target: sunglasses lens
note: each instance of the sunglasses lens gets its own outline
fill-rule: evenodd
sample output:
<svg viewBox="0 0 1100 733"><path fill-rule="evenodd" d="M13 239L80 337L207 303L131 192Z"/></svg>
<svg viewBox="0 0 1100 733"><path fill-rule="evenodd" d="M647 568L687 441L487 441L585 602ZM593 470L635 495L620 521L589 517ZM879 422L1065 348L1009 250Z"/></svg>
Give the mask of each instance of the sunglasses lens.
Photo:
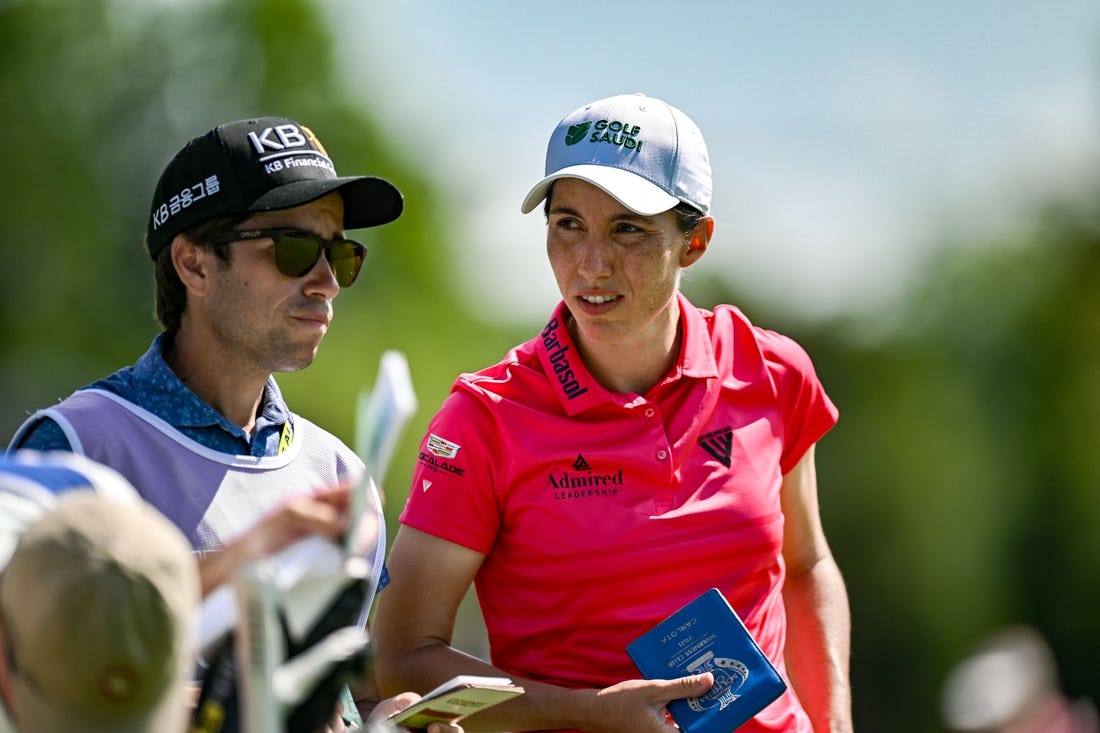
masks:
<svg viewBox="0 0 1100 733"><path fill-rule="evenodd" d="M277 267L282 274L294 278L301 277L311 270L316 263L321 253L321 243L317 238L306 233L287 232L281 234L275 238L275 251Z"/></svg>
<svg viewBox="0 0 1100 733"><path fill-rule="evenodd" d="M361 267L366 253L365 248L360 243L348 240L335 240L328 252L328 258L338 284L342 287L350 286L356 279Z"/></svg>
<svg viewBox="0 0 1100 733"><path fill-rule="evenodd" d="M295 278L305 275L315 266L323 250L327 249L326 255L338 283L342 288L351 285L356 279L366 254L365 247L360 243L350 240L334 240L329 243L310 232L280 232L274 239L276 262L279 271L284 275Z"/></svg>

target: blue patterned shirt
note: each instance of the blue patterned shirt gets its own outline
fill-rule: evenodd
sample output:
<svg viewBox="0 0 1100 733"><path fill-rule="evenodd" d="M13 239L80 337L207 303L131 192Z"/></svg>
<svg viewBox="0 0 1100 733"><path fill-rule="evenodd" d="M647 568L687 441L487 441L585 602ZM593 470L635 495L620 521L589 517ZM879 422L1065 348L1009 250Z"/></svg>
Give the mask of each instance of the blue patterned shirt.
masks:
<svg viewBox="0 0 1100 733"><path fill-rule="evenodd" d="M164 359L164 351L171 337L163 332L154 338L150 347L135 363L80 389L98 388L111 392L143 408L169 423L189 438L208 448L223 453L236 455L273 456L278 454L282 432L289 419L289 410L273 377L269 378L264 388L260 414L257 418L251 440L241 427L232 423L200 398L173 372ZM42 450L72 450L69 442L55 422L46 417L35 426L18 447Z"/></svg>

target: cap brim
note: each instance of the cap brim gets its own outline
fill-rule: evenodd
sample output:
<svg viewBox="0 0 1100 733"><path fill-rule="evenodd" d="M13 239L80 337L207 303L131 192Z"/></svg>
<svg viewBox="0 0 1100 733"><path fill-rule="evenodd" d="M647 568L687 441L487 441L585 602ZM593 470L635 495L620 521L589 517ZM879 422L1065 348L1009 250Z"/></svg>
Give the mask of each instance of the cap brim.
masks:
<svg viewBox="0 0 1100 733"><path fill-rule="evenodd" d="M562 178L577 178L598 187L628 209L640 215L651 216L670 210L678 204L679 200L644 178L634 173L617 168L599 165L584 164L563 168L541 180L526 196L521 207L522 214L528 213L538 206L546 197L553 182Z"/></svg>
<svg viewBox="0 0 1100 733"><path fill-rule="evenodd" d="M403 210L403 197L394 185L381 178L365 176L293 181L271 190L252 202L249 211L263 211L285 209L306 204L334 191L338 191L344 199L344 229L356 229L377 226L391 222L398 218Z"/></svg>

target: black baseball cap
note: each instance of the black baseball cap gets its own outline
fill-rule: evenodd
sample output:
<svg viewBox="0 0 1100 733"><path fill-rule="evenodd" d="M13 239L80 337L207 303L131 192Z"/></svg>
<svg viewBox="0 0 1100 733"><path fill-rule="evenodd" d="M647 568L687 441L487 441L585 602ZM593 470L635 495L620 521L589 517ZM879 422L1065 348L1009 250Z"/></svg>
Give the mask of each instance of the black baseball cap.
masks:
<svg viewBox="0 0 1100 733"><path fill-rule="evenodd" d="M264 117L222 124L187 143L168 164L156 185L147 230L146 245L152 259L184 229L215 216L285 209L302 205L338 190L344 199L344 229L357 229L385 224L401 216L404 198L394 185L381 178L366 176L340 177L320 141L309 128L284 117Z"/></svg>

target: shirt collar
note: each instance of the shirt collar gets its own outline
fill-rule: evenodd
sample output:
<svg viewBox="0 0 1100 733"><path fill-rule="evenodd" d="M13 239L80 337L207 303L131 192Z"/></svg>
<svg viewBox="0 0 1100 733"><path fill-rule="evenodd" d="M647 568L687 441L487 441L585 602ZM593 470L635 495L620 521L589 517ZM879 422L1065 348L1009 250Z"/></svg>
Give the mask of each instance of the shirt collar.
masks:
<svg viewBox="0 0 1100 733"><path fill-rule="evenodd" d="M536 339L536 348L549 382L567 414L573 415L610 399L610 395L592 376L583 362L567 327L571 314L562 300L547 324Z"/></svg>
<svg viewBox="0 0 1100 733"><path fill-rule="evenodd" d="M695 378L714 378L719 375L708 322L700 309L695 307L682 292L678 292L678 301L681 315L682 335L681 352L670 378L676 378L680 375Z"/></svg>
<svg viewBox="0 0 1100 733"><path fill-rule="evenodd" d="M234 435L248 439L242 428L232 423L195 394L175 373L168 365L164 358L164 352L171 342L172 335L163 331L155 337L148 351L134 363L134 380L144 386L150 399L155 400L158 393L163 398L170 398L175 414L171 422L178 426L200 427L217 425ZM269 377L264 387L260 413L254 431L254 435L268 425L281 426L289 420L290 412L273 377Z"/></svg>
<svg viewBox="0 0 1100 733"><path fill-rule="evenodd" d="M581 358L567 326L571 315L563 300L536 340L536 349L545 371L559 401L567 414L574 415L601 403L614 401L610 393L595 380ZM715 378L718 373L707 322L702 313L681 293L677 293L682 329L682 342L677 360L663 384L683 378Z"/></svg>

